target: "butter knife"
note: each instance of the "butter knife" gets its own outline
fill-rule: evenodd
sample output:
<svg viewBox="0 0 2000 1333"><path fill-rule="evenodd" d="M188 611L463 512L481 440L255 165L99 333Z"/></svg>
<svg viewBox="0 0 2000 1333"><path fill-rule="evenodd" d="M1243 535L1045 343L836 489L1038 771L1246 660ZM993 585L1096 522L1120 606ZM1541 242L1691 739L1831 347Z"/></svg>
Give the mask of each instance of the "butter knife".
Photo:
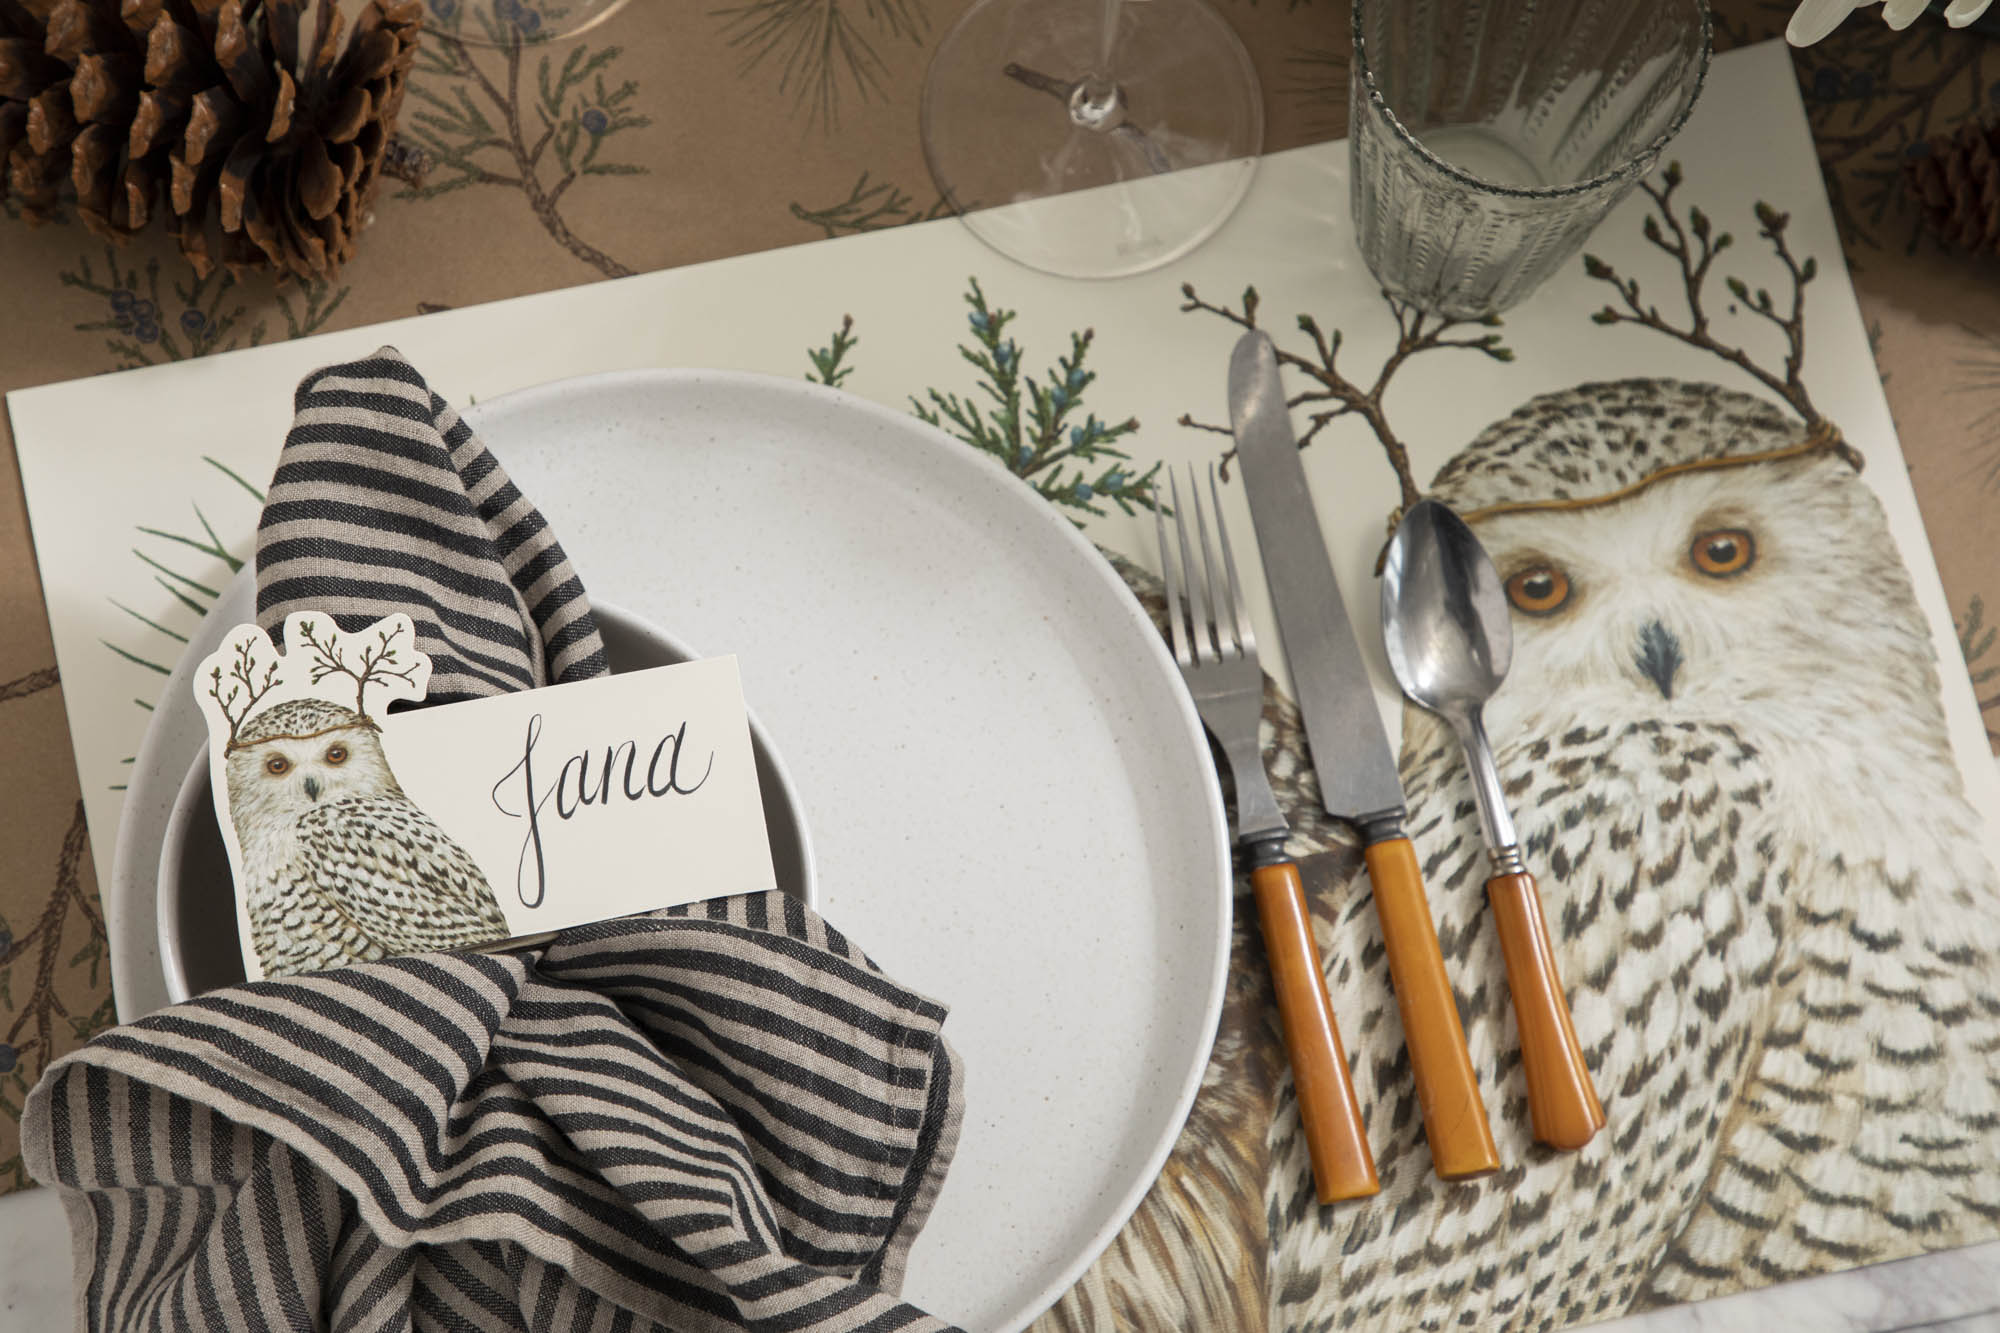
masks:
<svg viewBox="0 0 2000 1333"><path fill-rule="evenodd" d="M1263 332L1251 329L1238 341L1231 359L1228 394L1237 454L1269 589L1326 811L1355 828L1363 847L1435 1172L1444 1179L1467 1178L1498 1170L1499 1160L1463 1034L1414 850L1403 829L1406 808L1396 761L1382 725L1369 676L1348 618L1305 478L1272 343Z"/></svg>

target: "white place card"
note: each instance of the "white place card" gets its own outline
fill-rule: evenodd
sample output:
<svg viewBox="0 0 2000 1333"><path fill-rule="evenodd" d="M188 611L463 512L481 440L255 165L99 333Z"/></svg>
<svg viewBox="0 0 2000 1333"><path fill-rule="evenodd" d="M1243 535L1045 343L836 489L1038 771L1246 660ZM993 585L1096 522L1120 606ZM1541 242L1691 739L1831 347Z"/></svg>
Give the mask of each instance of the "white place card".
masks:
<svg viewBox="0 0 2000 1333"><path fill-rule="evenodd" d="M216 809L230 857L247 976L285 975L432 949L483 948L572 926L711 897L770 889L775 879L736 660L723 657L393 714L391 702L422 699L431 669L407 617L395 615L356 633L342 633L328 615L301 613L286 618L283 654L255 624L236 627L195 677L195 694L211 729L210 762Z"/></svg>

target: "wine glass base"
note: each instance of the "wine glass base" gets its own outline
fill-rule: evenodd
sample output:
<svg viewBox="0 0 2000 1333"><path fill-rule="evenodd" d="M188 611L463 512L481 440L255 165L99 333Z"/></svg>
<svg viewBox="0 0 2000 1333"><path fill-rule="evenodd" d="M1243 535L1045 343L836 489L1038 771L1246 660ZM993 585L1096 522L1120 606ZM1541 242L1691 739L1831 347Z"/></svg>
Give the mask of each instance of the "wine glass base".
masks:
<svg viewBox="0 0 2000 1333"><path fill-rule="evenodd" d="M1251 183L1263 135L1261 93L1247 53L1226 22L1203 0L1125 0L1108 6L1088 0L980 0L941 42L927 74L920 122L927 163L945 202L977 237L1004 255L1043 272L1075 277L1117 277L1155 268L1185 254L1213 234L1232 213ZM1117 24L1108 62L1100 56L1106 13Z"/></svg>

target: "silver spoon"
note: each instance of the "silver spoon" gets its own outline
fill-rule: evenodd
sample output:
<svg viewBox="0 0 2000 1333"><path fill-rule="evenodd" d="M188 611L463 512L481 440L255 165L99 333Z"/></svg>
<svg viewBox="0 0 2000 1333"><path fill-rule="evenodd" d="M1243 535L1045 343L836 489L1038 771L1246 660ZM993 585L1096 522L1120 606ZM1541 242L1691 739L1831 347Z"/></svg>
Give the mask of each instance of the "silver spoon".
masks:
<svg viewBox="0 0 2000 1333"><path fill-rule="evenodd" d="M1493 873L1486 886L1505 961L1519 1032L1534 1135L1539 1141L1563 1149L1580 1148L1604 1126L1605 1117L1573 1029L1535 881L1525 868L1483 723L1482 707L1504 681L1511 662L1511 626L1505 593L1495 567L1468 526L1444 504L1426 499L1410 507L1389 544L1382 581L1382 621L1388 659L1405 695L1450 724L1465 751Z"/></svg>

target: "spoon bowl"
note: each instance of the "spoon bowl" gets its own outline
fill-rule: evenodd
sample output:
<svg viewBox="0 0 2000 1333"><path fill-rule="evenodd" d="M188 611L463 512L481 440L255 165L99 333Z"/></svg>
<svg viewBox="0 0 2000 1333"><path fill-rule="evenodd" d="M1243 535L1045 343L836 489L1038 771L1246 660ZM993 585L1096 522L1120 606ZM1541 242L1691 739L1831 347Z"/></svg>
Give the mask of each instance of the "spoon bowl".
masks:
<svg viewBox="0 0 2000 1333"><path fill-rule="evenodd" d="M1385 646L1392 670L1404 692L1417 704L1445 716L1478 710L1503 682L1511 664L1511 625L1504 589L1492 561L1464 521L1448 507L1431 499L1412 505L1389 545L1382 581L1382 608Z"/></svg>

